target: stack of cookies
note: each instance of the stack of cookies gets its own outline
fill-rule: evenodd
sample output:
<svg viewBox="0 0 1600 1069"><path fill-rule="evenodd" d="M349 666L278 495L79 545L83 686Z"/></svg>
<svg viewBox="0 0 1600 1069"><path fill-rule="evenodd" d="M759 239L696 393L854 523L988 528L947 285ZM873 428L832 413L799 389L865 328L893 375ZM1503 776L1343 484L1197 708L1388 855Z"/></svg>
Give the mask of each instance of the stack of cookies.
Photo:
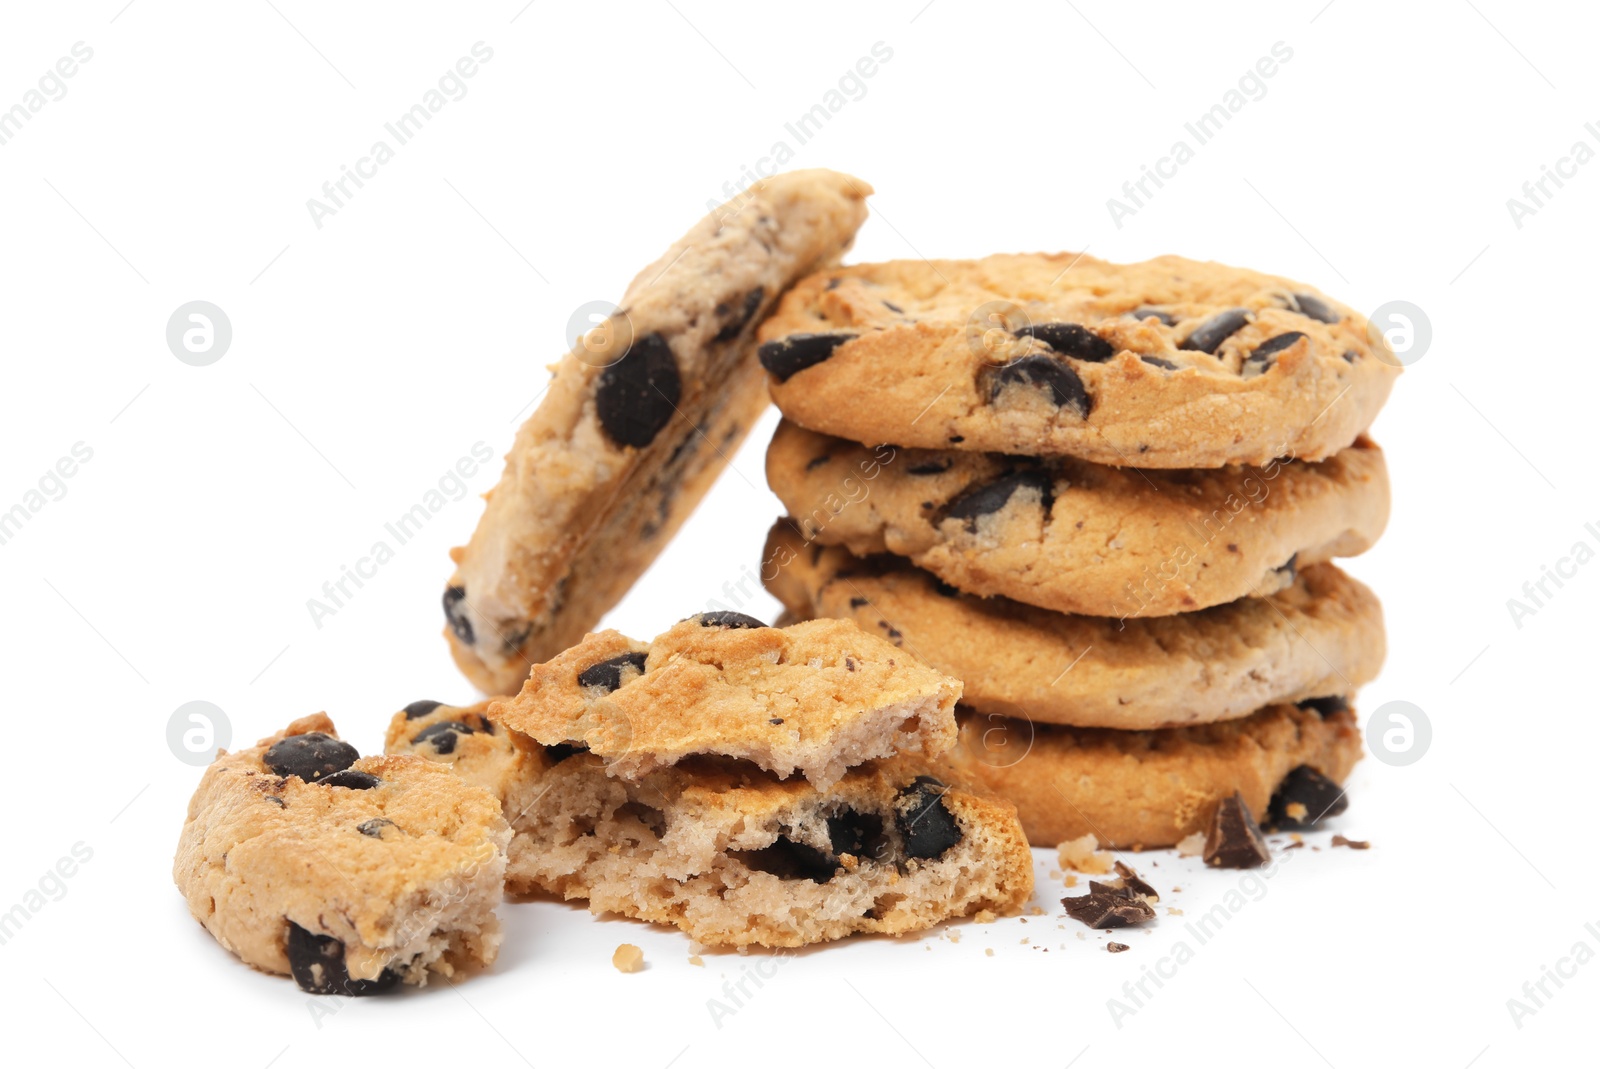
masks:
<svg viewBox="0 0 1600 1069"><path fill-rule="evenodd" d="M1400 365L1355 312L1291 280L1171 256L1124 266L1072 255L1002 255L971 262L904 261L827 270L799 282L761 329L760 358L784 417L767 455L768 482L790 513L769 534L762 578L795 618L847 617L964 682L962 740L947 761L1015 803L1035 847L1093 834L1103 845L1160 848L1207 831L1223 800L1235 796L1261 822L1301 828L1345 807L1341 784L1362 752L1350 700L1378 671L1385 651L1381 607L1372 592L1329 562L1367 550L1385 527L1390 499L1383 454L1364 433L1386 399Z"/></svg>

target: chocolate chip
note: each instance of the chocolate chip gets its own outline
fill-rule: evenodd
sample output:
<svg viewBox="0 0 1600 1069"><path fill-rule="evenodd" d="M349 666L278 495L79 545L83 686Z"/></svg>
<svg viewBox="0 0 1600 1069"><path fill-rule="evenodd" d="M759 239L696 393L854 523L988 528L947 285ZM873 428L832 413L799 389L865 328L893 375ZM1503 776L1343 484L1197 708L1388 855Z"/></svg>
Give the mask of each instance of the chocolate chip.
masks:
<svg viewBox="0 0 1600 1069"><path fill-rule="evenodd" d="M1140 321L1153 317L1166 326L1175 326L1176 319L1170 314L1155 308L1147 307L1140 307L1126 314Z"/></svg>
<svg viewBox="0 0 1600 1069"><path fill-rule="evenodd" d="M347 743L320 732L314 732L288 737L274 744L263 754L263 762L277 775L285 777L297 776L309 784L347 768L360 756L356 748Z"/></svg>
<svg viewBox="0 0 1600 1069"><path fill-rule="evenodd" d="M891 846L885 831L883 818L878 815L847 809L826 819L832 851L837 855L849 854L864 860L883 859Z"/></svg>
<svg viewBox="0 0 1600 1069"><path fill-rule="evenodd" d="M1179 370L1179 365L1163 358L1147 355L1141 355L1140 359L1147 364L1168 370Z"/></svg>
<svg viewBox="0 0 1600 1069"><path fill-rule="evenodd" d="M944 784L932 776L920 776L899 792L895 804L895 819L907 856L922 859L937 859L960 841L963 835L956 819L943 802Z"/></svg>
<svg viewBox="0 0 1600 1069"><path fill-rule="evenodd" d="M933 579L933 588L935 593L941 596L949 598L958 597L961 592L955 587L941 580Z"/></svg>
<svg viewBox="0 0 1600 1069"><path fill-rule="evenodd" d="M775 717L769 719L769 724L775 726L780 726L785 722L783 718Z"/></svg>
<svg viewBox="0 0 1600 1069"><path fill-rule="evenodd" d="M578 685L582 688L600 687L609 694L621 687L625 673L631 675L644 672L647 656L646 652L628 652L595 664L584 670L577 677Z"/></svg>
<svg viewBox="0 0 1600 1069"><path fill-rule="evenodd" d="M426 742L432 745L436 753L444 756L454 752L459 736L474 733L474 728L461 721L443 721L428 726L411 739L412 745L419 745Z"/></svg>
<svg viewBox="0 0 1600 1069"><path fill-rule="evenodd" d="M1292 295L1294 310L1310 318L1324 323L1333 324L1340 322L1343 317L1324 300L1314 295L1302 293Z"/></svg>
<svg viewBox="0 0 1600 1069"><path fill-rule="evenodd" d="M449 586L443 596L443 608L449 625L459 640L468 645L472 645L475 641L473 627L462 604L466 596L466 592L464 586Z"/></svg>
<svg viewBox="0 0 1600 1069"><path fill-rule="evenodd" d="M1030 487L1038 491L1044 513L1047 517L1053 504L1053 482L1047 473L1039 471L1025 471L1007 475L965 491L946 504L938 521L953 518L963 520L969 532L976 532L979 518L1001 511L1018 491Z"/></svg>
<svg viewBox="0 0 1600 1069"><path fill-rule="evenodd" d="M849 332L829 333L798 333L760 345L758 358L762 366L780 382L784 382L800 371L825 361L833 355L837 347L856 336Z"/></svg>
<svg viewBox="0 0 1600 1069"><path fill-rule="evenodd" d="M374 788L381 784L382 780L377 776L367 772L350 768L323 777L318 781L321 785L331 787L342 787L357 790L366 790Z"/></svg>
<svg viewBox="0 0 1600 1069"><path fill-rule="evenodd" d="M904 310L899 306L887 300L883 300L882 303L887 309L896 314L903 314Z"/></svg>
<svg viewBox="0 0 1600 1069"><path fill-rule="evenodd" d="M1241 793L1236 791L1232 796L1221 800L1216 810L1204 845L1203 856L1205 864L1212 867L1246 869L1258 867L1270 860L1270 854L1259 827Z"/></svg>
<svg viewBox="0 0 1600 1069"><path fill-rule="evenodd" d="M1263 373L1270 368L1275 361L1276 354L1288 348L1307 336L1302 332L1287 332L1268 339L1253 349L1245 359L1241 367L1241 377L1249 378Z"/></svg>
<svg viewBox="0 0 1600 1069"><path fill-rule="evenodd" d="M732 611L714 611L699 614L691 618L704 627L749 628L763 628L768 626L760 620L748 615Z"/></svg>
<svg viewBox="0 0 1600 1069"><path fill-rule="evenodd" d="M1351 707L1346 698L1340 695L1332 695L1306 699L1297 703L1297 707L1303 710L1314 711L1321 717L1325 719L1338 713L1346 711Z"/></svg>
<svg viewBox="0 0 1600 1069"><path fill-rule="evenodd" d="M1106 950L1111 953L1121 953L1129 950L1130 946L1128 944L1112 941L1107 943Z"/></svg>
<svg viewBox="0 0 1600 1069"><path fill-rule="evenodd" d="M918 463L907 468L908 475L924 475L939 474L951 469L954 463L953 459L946 457Z"/></svg>
<svg viewBox="0 0 1600 1069"><path fill-rule="evenodd" d="M1061 354L1090 362L1103 362L1109 360L1116 352L1112 345L1080 324L1059 322L1028 325L1017 331L1017 336L1035 338Z"/></svg>
<svg viewBox="0 0 1600 1069"><path fill-rule="evenodd" d="M622 356L607 366L598 377L595 392L596 413L607 436L620 447L643 447L650 444L675 413L682 391L682 380L675 358L666 339L658 332L636 340Z"/></svg>
<svg viewBox="0 0 1600 1069"><path fill-rule="evenodd" d="M964 442L965 440L964 436L960 435L950 435L947 439L948 442L952 444L958 444Z"/></svg>
<svg viewBox="0 0 1600 1069"><path fill-rule="evenodd" d="M1312 827L1325 818L1343 813L1348 807L1348 797L1340 786L1309 765L1300 765L1290 771L1280 784L1269 802L1268 811L1269 823L1281 828L1295 829Z"/></svg>
<svg viewBox="0 0 1600 1069"><path fill-rule="evenodd" d="M394 822L386 818L374 818L357 825L357 832L369 837L381 839L385 828L392 827L397 827Z"/></svg>
<svg viewBox="0 0 1600 1069"><path fill-rule="evenodd" d="M1354 364L1361 354L1355 349L1346 349L1341 354L1343 359L1350 364Z"/></svg>
<svg viewBox="0 0 1600 1069"><path fill-rule="evenodd" d="M587 747L580 744L560 743L545 747L545 754L553 764L558 764L578 753L588 752Z"/></svg>
<svg viewBox="0 0 1600 1069"><path fill-rule="evenodd" d="M1298 554L1295 553L1282 565L1275 569L1276 573L1287 576L1288 581L1292 583L1298 579L1297 560Z"/></svg>
<svg viewBox="0 0 1600 1069"><path fill-rule="evenodd" d="M1062 361L1044 353L1030 353L1000 367L984 369L983 376L987 381L989 400L993 402L1008 385L1019 384L1043 389L1054 406L1074 411L1080 418L1087 418L1092 406L1092 401L1081 379L1075 371Z"/></svg>
<svg viewBox="0 0 1600 1069"><path fill-rule="evenodd" d="M1123 880L1126 887L1135 893L1149 898L1154 901L1159 901L1160 895L1149 883L1145 881L1129 866L1119 860L1114 862L1115 871Z"/></svg>
<svg viewBox="0 0 1600 1069"><path fill-rule="evenodd" d="M827 463L831 460L831 456L827 455L815 457L808 461L804 470L811 471Z"/></svg>
<svg viewBox="0 0 1600 1069"><path fill-rule="evenodd" d="M1101 884L1099 889L1085 895L1066 897L1061 900L1067 915L1093 929L1109 929L1141 924L1155 918L1155 911L1148 903L1123 889L1110 889Z"/></svg>
<svg viewBox="0 0 1600 1069"><path fill-rule="evenodd" d="M827 883L832 879L839 866L836 860L818 849L780 835L771 845L757 850L730 852L732 856L753 871L768 873L783 879L807 879L819 884Z"/></svg>
<svg viewBox="0 0 1600 1069"><path fill-rule="evenodd" d="M1215 314L1197 326L1180 345L1182 349L1202 351L1213 355L1224 341L1248 323L1250 315L1246 309L1236 308Z"/></svg>
<svg viewBox="0 0 1600 1069"><path fill-rule="evenodd" d="M265 799L269 804L274 804L280 808L286 808L286 802L281 798L274 795L265 795Z"/></svg>
<svg viewBox="0 0 1600 1069"><path fill-rule="evenodd" d="M727 322L715 336L714 340L718 342L728 342L738 337L757 313L765 297L764 287L757 286L745 295L742 306L737 317ZM716 309L716 314L720 317L724 317L731 313L731 307L725 304L719 304Z"/></svg>
<svg viewBox="0 0 1600 1069"><path fill-rule="evenodd" d="M316 994L333 994L359 997L376 994L392 988L400 979L399 974L387 968L374 980L352 980L346 972L344 943L332 936L315 935L290 920L285 943L285 949L293 978L302 990Z"/></svg>
<svg viewBox="0 0 1600 1069"><path fill-rule="evenodd" d="M869 600L866 597L852 596L849 602L851 608L859 608L869 604Z"/></svg>
<svg viewBox="0 0 1600 1069"><path fill-rule="evenodd" d="M441 702L429 700L420 700L409 704L403 709L407 720L412 720L428 715L441 706Z"/></svg>

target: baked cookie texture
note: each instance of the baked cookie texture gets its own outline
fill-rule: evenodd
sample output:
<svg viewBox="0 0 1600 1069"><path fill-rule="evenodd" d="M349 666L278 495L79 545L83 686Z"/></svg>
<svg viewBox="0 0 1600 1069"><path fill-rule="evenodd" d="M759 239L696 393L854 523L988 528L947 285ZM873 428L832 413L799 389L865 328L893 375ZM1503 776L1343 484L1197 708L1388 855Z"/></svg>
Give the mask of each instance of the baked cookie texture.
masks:
<svg viewBox="0 0 1600 1069"><path fill-rule="evenodd" d="M637 579L711 485L767 402L765 376L755 359L755 327L796 279L839 258L865 217L868 185L845 175L814 169L769 178L706 217L630 283L618 311L556 364L547 394L518 434L472 539L452 553L457 567L444 595L448 639L457 664L487 694L514 693L533 666L579 640Z"/></svg>
<svg viewBox="0 0 1600 1069"><path fill-rule="evenodd" d="M1238 791L1254 814L1269 814L1276 794L1305 766L1334 783L1342 783L1362 755L1362 736L1347 701L1336 695L1295 704L1274 705L1239 720L1150 731L1125 731L1033 724L982 713L963 716L960 742L942 759L945 775L981 783L1015 805L1031 844L1044 847L1092 833L1105 845L1125 849L1166 847L1207 828L1218 802Z"/></svg>
<svg viewBox="0 0 1600 1069"><path fill-rule="evenodd" d="M1349 308L1297 282L1257 272L1168 255L1136 264L1111 264L1078 253L995 255L975 261L911 260L828 269L796 285L761 329L762 360L772 374L771 396L787 418L815 430L864 442L1035 455L1070 455L1100 464L1149 468L1192 468L1265 463L1277 457L1325 460L1348 446L1367 429L1386 399L1401 367L1386 342Z"/></svg>
<svg viewBox="0 0 1600 1069"><path fill-rule="evenodd" d="M1057 613L1005 599L967 596L901 558L885 554L859 559L841 548L806 542L791 520L779 520L768 535L761 571L762 581L796 618L834 617L853 621L963 682L962 705L975 712L1076 726L1142 730L1239 718L1268 705L1351 691L1376 677L1387 649L1381 607L1373 592L1329 563L1303 567L1288 587L1264 598L1247 598L1191 613L1126 620Z"/></svg>
<svg viewBox="0 0 1600 1069"><path fill-rule="evenodd" d="M1032 856L1012 807L981 792L943 783L919 759L899 758L854 768L824 793L798 777L782 781L745 763L696 756L631 781L608 775L601 757L581 753L567 757L546 774L537 800L515 823L517 840L530 846L515 853L507 876L509 891L547 891L571 899L586 899L594 914L609 912L679 927L704 945L794 947L863 932L901 934L983 910L1015 913L1032 895Z"/></svg>
<svg viewBox="0 0 1600 1069"><path fill-rule="evenodd" d="M1034 459L983 453L870 447L811 431L787 420L780 424L766 456L767 480L807 538L861 555L889 552L905 557L969 594L998 595L1059 612L1126 618L1195 611L1250 595L1267 596L1292 585L1298 566L1361 553L1371 546L1388 522L1389 486L1382 450L1365 438L1322 462L1272 462L1264 466L1172 471L1109 468L1069 458Z"/></svg>
<svg viewBox="0 0 1600 1069"><path fill-rule="evenodd" d="M320 714L299 719L249 749L217 755L191 800L174 862L174 878L192 913L223 946L257 969L292 976L308 992L368 995L402 982L423 985L431 971L446 976L493 961L502 935L493 909L501 899L510 833L497 800L438 765L405 755L357 758L355 749L339 740L330 719Z"/></svg>
<svg viewBox="0 0 1600 1069"><path fill-rule="evenodd" d="M490 718L492 699L466 706L451 706L433 701L416 701L394 715L385 735L385 753L410 754L451 767L462 780L483 789L499 801L508 819L522 808L542 772L553 764L545 750L526 735L508 730Z"/></svg>
<svg viewBox="0 0 1600 1069"><path fill-rule="evenodd" d="M934 756L955 743L954 711L961 683L927 667L891 643L844 620L815 620L780 629L737 613L703 613L679 623L647 645L610 630L587 636L577 645L534 669L518 697L493 705L494 718L546 745L579 745L604 759L608 774L634 780L693 755L717 755L750 761L781 779L799 773L824 792L855 765L903 752Z"/></svg>

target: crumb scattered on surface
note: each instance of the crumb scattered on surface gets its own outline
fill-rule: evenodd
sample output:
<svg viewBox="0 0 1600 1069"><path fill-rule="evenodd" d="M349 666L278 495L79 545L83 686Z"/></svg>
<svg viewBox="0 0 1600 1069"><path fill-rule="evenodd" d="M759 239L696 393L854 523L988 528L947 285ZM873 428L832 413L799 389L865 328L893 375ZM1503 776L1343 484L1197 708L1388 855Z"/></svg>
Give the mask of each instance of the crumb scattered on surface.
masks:
<svg viewBox="0 0 1600 1069"><path fill-rule="evenodd" d="M1198 856L1203 853L1206 837L1203 832L1195 832L1179 841L1176 845L1176 851L1180 857Z"/></svg>
<svg viewBox="0 0 1600 1069"><path fill-rule="evenodd" d="M1110 953L1120 953L1130 949L1129 945L1118 942L1109 942L1106 948Z"/></svg>
<svg viewBox="0 0 1600 1069"><path fill-rule="evenodd" d="M1019 940L1021 945L1027 945L1030 943L1030 939L1027 937L1023 937Z"/></svg>
<svg viewBox="0 0 1600 1069"><path fill-rule="evenodd" d="M617 970L626 973L633 973L642 970L644 966L644 956L641 948L632 944L620 944L613 954L612 963Z"/></svg>
<svg viewBox="0 0 1600 1069"><path fill-rule="evenodd" d="M1078 838L1061 842L1058 847L1058 858L1063 869L1069 869L1088 874L1105 874L1111 872L1112 856L1109 852L1100 850L1096 836L1091 832Z"/></svg>
<svg viewBox="0 0 1600 1069"><path fill-rule="evenodd" d="M1184 912L1181 908L1168 906L1167 909L1167 914L1171 916L1183 916Z"/></svg>
<svg viewBox="0 0 1600 1069"><path fill-rule="evenodd" d="M1077 887L1079 882L1077 877L1074 875L1066 875L1064 879L1064 886L1068 888L1073 888Z"/></svg>
<svg viewBox="0 0 1600 1069"><path fill-rule="evenodd" d="M994 952L993 948L985 948L985 955L990 957L994 957Z"/></svg>
<svg viewBox="0 0 1600 1069"><path fill-rule="evenodd" d="M992 923L997 919L997 916L992 910L984 909L977 912L974 916L975 923L985 924Z"/></svg>
<svg viewBox="0 0 1600 1069"><path fill-rule="evenodd" d="M952 930L947 933L948 940L953 943L959 943L961 938L960 932Z"/></svg>
<svg viewBox="0 0 1600 1069"><path fill-rule="evenodd" d="M689 964L699 967L704 967L704 962L702 957L699 954L688 957Z"/></svg>
<svg viewBox="0 0 1600 1069"><path fill-rule="evenodd" d="M1342 846L1355 850L1365 850L1370 849L1371 845L1370 841L1355 840L1349 839L1340 834L1336 834L1332 837L1331 846L1338 847Z"/></svg>
<svg viewBox="0 0 1600 1069"><path fill-rule="evenodd" d="M1044 916L1045 910L1041 907L1036 905L1029 908L1029 914L1033 916Z"/></svg>

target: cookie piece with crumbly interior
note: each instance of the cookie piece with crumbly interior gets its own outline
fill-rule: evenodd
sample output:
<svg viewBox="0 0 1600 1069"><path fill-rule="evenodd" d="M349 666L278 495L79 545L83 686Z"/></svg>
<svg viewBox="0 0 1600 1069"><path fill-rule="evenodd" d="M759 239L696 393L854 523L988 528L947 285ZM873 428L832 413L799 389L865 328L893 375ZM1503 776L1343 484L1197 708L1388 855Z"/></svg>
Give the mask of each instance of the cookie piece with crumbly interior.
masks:
<svg viewBox="0 0 1600 1069"><path fill-rule="evenodd" d="M826 790L853 766L900 753L938 754L955 742L954 705L961 692L960 682L924 666L911 654L845 620L816 620L776 629L736 612L707 612L678 623L647 645L610 630L593 635L533 670L518 697L492 704L492 717L546 745L580 745L605 760L608 774L635 780L696 754L745 759L783 779L800 772L819 790Z"/></svg>
<svg viewBox="0 0 1600 1069"><path fill-rule="evenodd" d="M619 308L556 365L547 394L517 436L469 544L452 552L457 567L445 590L446 635L460 669L487 694L514 693L532 666L577 642L638 578L709 488L767 403L765 376L755 358L755 328L795 279L837 260L864 219L870 187L844 174L812 169L766 179L709 215L631 283Z"/></svg>
<svg viewBox="0 0 1600 1069"><path fill-rule="evenodd" d="M1015 805L1031 844L1045 847L1093 833L1103 845L1119 848L1164 848L1208 827L1218 802L1239 792L1254 813L1292 812L1298 828L1343 810L1342 783L1363 754L1363 738L1347 699L1326 695L1297 704L1266 707L1245 718L1218 723L1148 731L1071 728L963 712L960 742L938 762L943 775L970 778Z"/></svg>
<svg viewBox="0 0 1600 1069"><path fill-rule="evenodd" d="M1390 490L1382 451L1366 438L1322 462L1274 461L1264 466L1163 472L1112 468L1064 457L1036 459L970 452L872 448L810 431L785 420L768 448L766 467L769 484L810 539L864 556L885 551L903 556L968 594L1002 596L1055 611L1127 618L1194 611L1249 595L1266 596L1293 584L1296 567L1366 551L1387 523Z"/></svg>
<svg viewBox="0 0 1600 1069"><path fill-rule="evenodd" d="M1132 264L1112 264L1079 254L997 255L974 261L911 260L829 269L797 285L761 329L761 359L772 375L772 398L788 418L816 430L859 441L1036 455L1070 455L1100 464L1163 468L1217 467L1237 463L1261 464L1286 454L1319 461L1345 448L1370 426L1401 368L1387 342L1352 310L1297 282L1253 271L1170 256Z"/></svg>
<svg viewBox="0 0 1600 1069"><path fill-rule="evenodd" d="M697 756L631 781L608 775L601 757L575 753L544 774L539 797L514 823L516 844L507 878L511 892L543 891L588 902L591 911L674 925L705 945L795 947L864 932L900 934L979 912L1015 913L1032 895L1032 856L1012 807L981 792L940 782L918 759L903 757L854 768L825 792L798 778L782 781L745 763Z"/></svg>
<svg viewBox="0 0 1600 1069"><path fill-rule="evenodd" d="M494 909L501 899L510 831L497 800L439 765L404 755L359 758L355 749L338 738L331 720L320 714L295 720L287 729L237 753L220 752L192 797L174 861L173 877L194 915L222 945L255 969L291 976L312 994L367 995L404 983L424 985L431 971L449 977L464 968L492 963L502 935Z"/></svg>
<svg viewBox="0 0 1600 1069"><path fill-rule="evenodd" d="M1380 603L1370 590L1329 563L1302 567L1289 587L1263 598L1246 598L1190 613L1127 620L1053 612L1005 599L965 595L903 559L886 554L861 559L840 548L805 542L792 521L784 518L769 533L761 571L763 583L798 618L833 617L853 620L863 629L881 635L963 682L962 705L978 712L1079 726L1142 730L1242 717L1264 706L1352 689L1374 679L1385 656L1385 634Z"/></svg>
<svg viewBox="0 0 1600 1069"><path fill-rule="evenodd" d="M385 753L410 754L448 766L463 780L486 790L500 801L508 818L526 804L529 789L552 762L545 750L526 736L495 723L489 714L492 699L465 706L452 706L428 699L411 703L393 716L385 737Z"/></svg>

